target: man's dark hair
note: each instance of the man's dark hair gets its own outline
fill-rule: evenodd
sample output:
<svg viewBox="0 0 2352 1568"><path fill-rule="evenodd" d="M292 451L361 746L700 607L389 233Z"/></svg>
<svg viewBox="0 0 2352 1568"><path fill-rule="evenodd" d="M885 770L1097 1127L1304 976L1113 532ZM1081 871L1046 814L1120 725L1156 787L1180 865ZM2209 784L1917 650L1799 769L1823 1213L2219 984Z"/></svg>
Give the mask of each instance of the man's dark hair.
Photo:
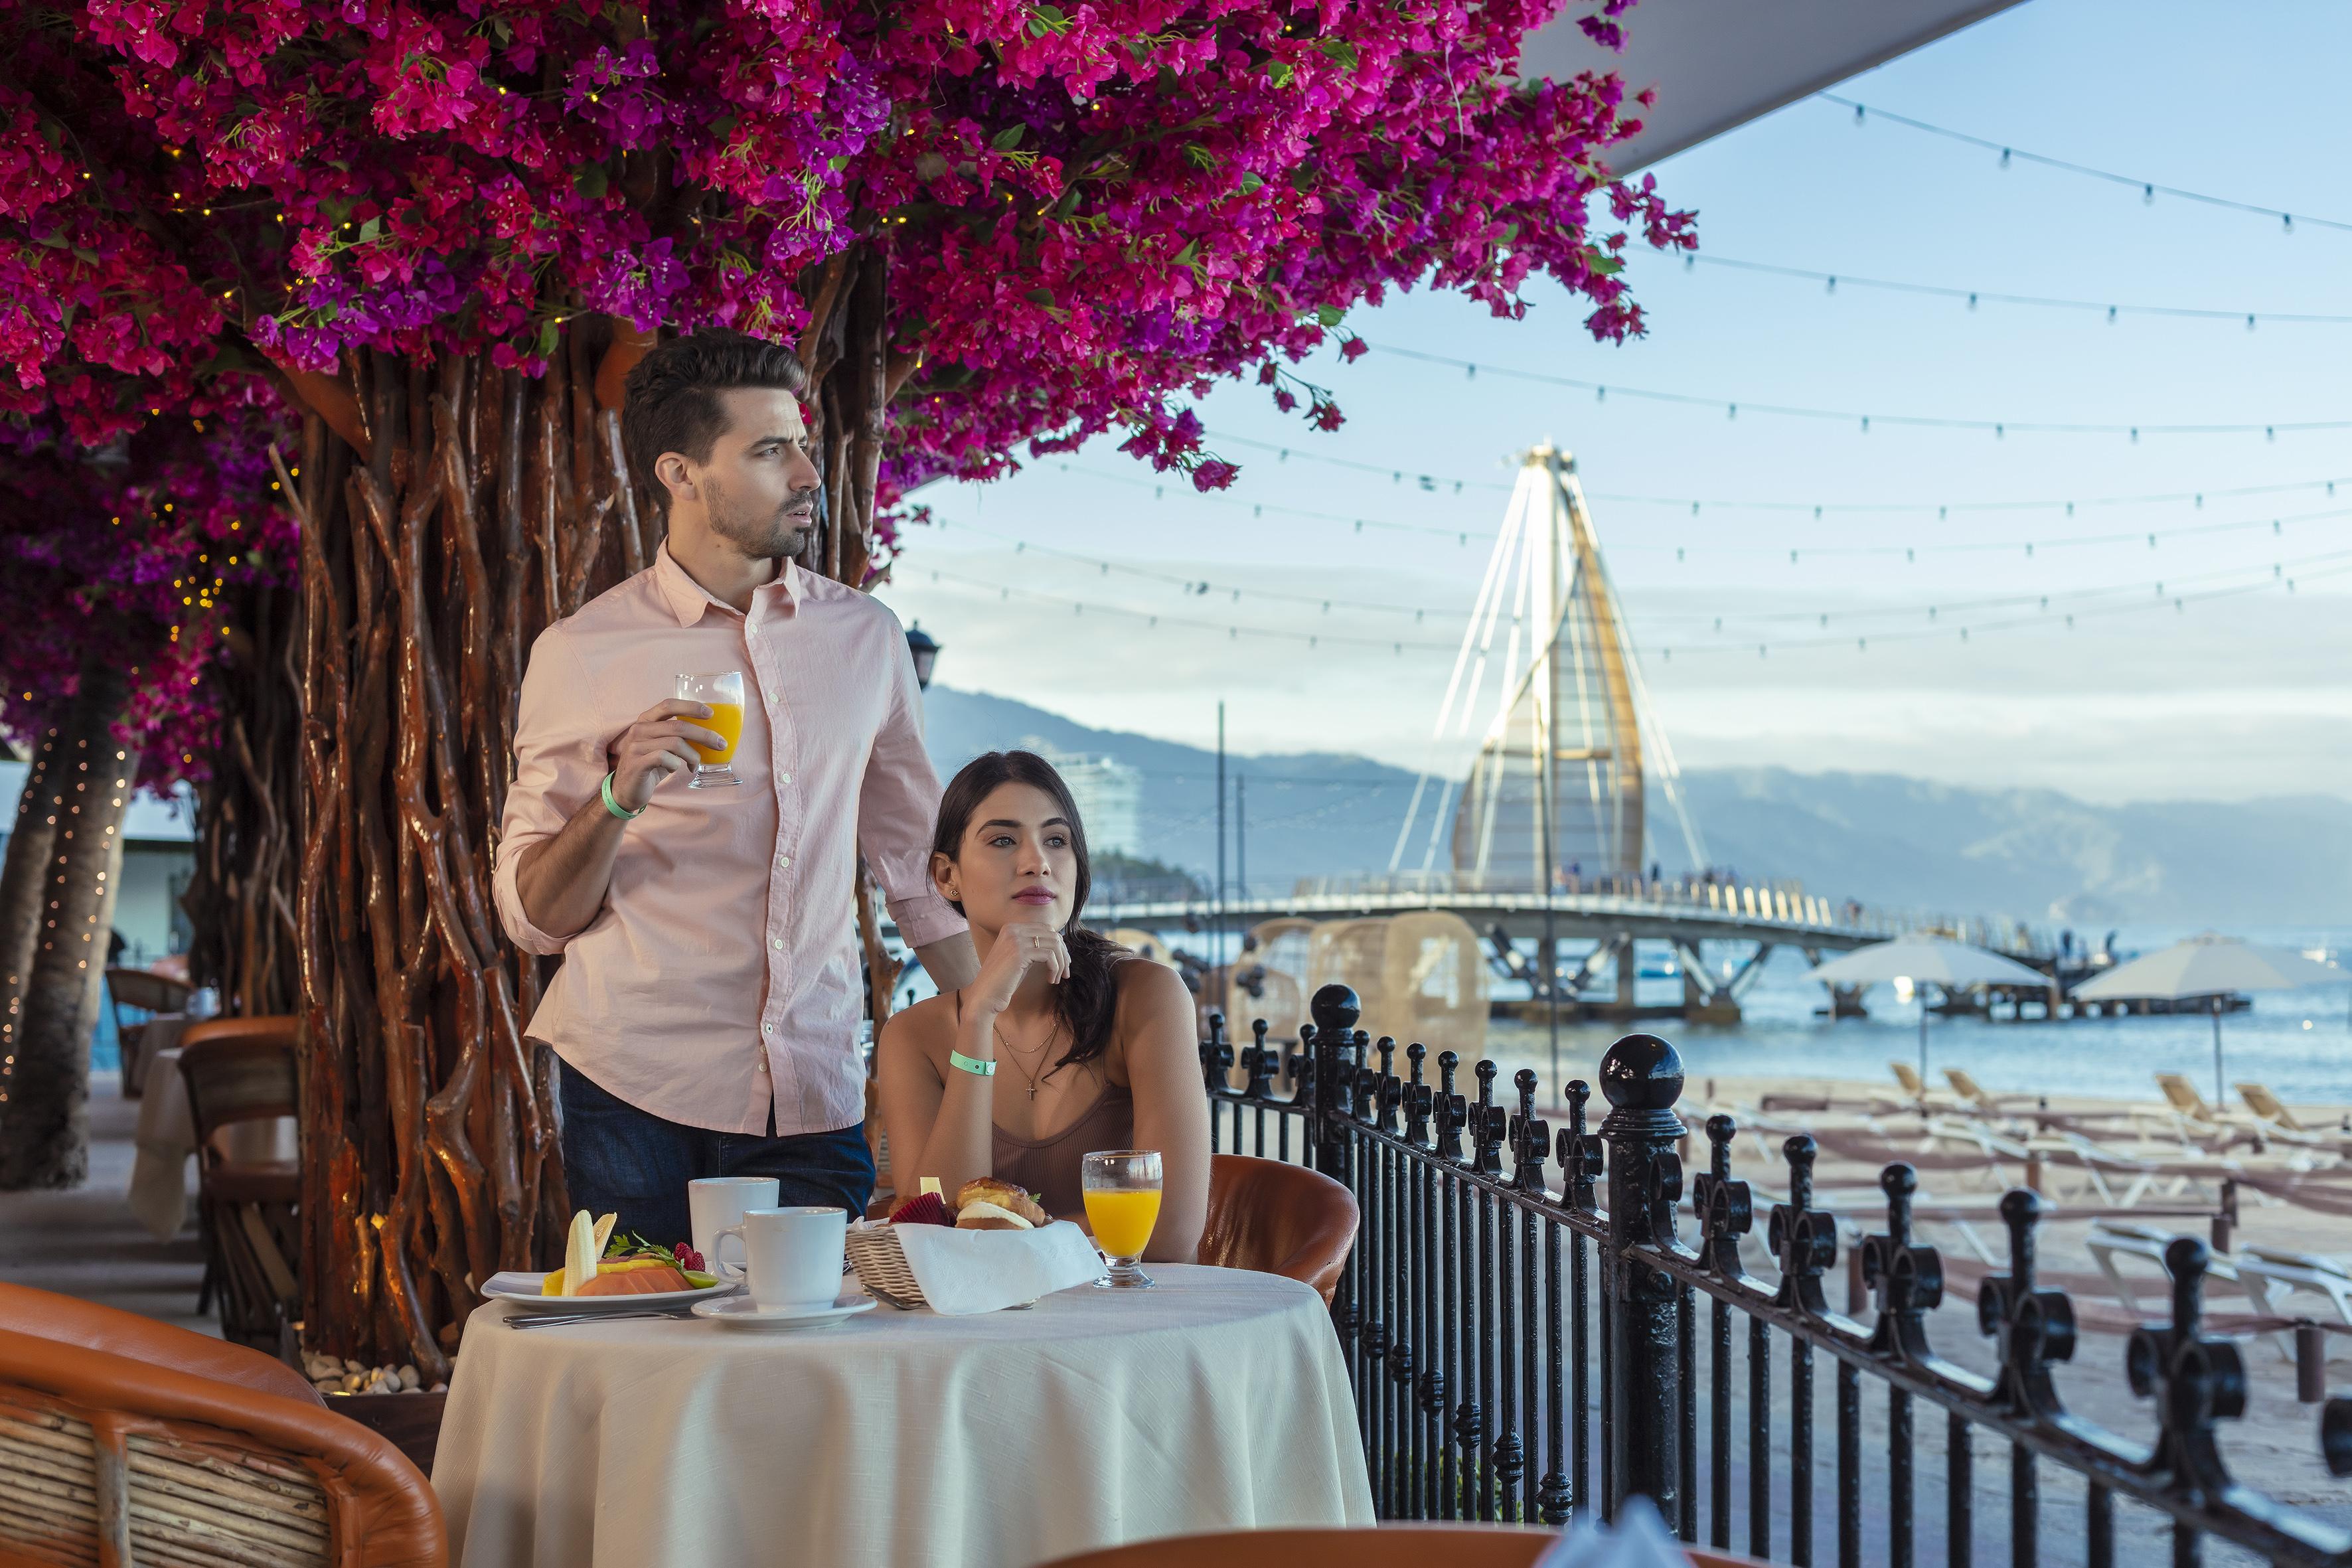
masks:
<svg viewBox="0 0 2352 1568"><path fill-rule="evenodd" d="M807 375L794 353L785 347L726 329L710 329L660 343L645 355L625 377L622 418L624 447L634 476L652 488L656 506L667 515L667 489L655 479L654 463L664 452L677 451L698 462L707 461L728 423L718 395L731 388L780 389L802 395Z"/></svg>

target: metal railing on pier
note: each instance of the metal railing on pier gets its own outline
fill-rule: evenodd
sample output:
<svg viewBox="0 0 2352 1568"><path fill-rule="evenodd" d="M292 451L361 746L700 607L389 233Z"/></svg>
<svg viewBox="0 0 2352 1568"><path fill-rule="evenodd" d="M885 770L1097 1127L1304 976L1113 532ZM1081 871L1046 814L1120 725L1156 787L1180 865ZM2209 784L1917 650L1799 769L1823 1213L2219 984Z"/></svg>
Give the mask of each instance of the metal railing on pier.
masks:
<svg viewBox="0 0 2352 1568"><path fill-rule="evenodd" d="M1788 1202L1760 1207L1732 1171L1733 1120L1706 1121L1707 1169L1685 1184L1680 1058L1664 1039L1628 1035L1604 1056L1599 1072L1608 1113L1587 1131L1588 1085L1568 1084L1568 1126L1556 1131L1535 1112L1536 1074L1516 1075L1517 1110L1496 1102L1494 1063L1476 1063L1475 1099L1457 1090L1458 1059L1411 1045L1367 1041L1351 991L1325 987L1300 1041L1229 1046L1215 1028L1201 1050L1216 1148L1307 1163L1349 1186L1363 1223L1331 1310L1351 1373L1377 1506L1382 1518L1561 1522L1646 1494L1684 1539L1798 1565L1973 1562L1980 1535L2008 1534L2011 1563L2053 1561L2144 1562L2165 1534L2175 1564L2195 1563L2208 1537L2281 1565L2352 1565L2352 1532L2232 1481L2217 1438L2247 1407L2248 1375L2237 1344L2201 1329L2205 1243L2183 1237L2169 1245L2171 1317L2131 1334L2124 1360L2130 1390L2153 1402L2154 1433L2143 1443L2068 1412L2052 1373L2078 1349L2070 1298L2036 1281L2036 1232L2044 1201L2022 1189L2001 1199L2010 1267L1981 1284L1976 1322L1994 1352L1989 1373L1957 1365L1928 1342L1929 1316L1945 1294L1942 1259L1913 1235L1913 1168L1885 1167L1885 1226L1860 1247L1866 1310L1832 1310L1823 1285L1839 1263L1835 1217L1814 1204L1812 1138L1786 1140ZM2317 1421L2320 1457L2332 1475L2352 1474L2352 1400L2332 1399ZM1748 1273L1739 1242L1759 1229L1778 1267L1770 1280ZM1814 1409L1819 1381L1833 1387L1833 1427L1823 1446ZM1979 1458L2006 1467L2006 1484L1979 1485Z"/></svg>

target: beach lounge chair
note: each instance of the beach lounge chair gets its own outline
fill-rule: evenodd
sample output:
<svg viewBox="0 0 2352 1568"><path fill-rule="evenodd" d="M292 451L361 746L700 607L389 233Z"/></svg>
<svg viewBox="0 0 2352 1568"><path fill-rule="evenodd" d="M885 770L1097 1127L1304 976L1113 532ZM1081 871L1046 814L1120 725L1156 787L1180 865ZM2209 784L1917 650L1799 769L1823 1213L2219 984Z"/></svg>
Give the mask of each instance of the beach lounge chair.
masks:
<svg viewBox="0 0 2352 1568"><path fill-rule="evenodd" d="M1890 1060L1887 1064L1904 1096L1916 1108L1944 1110L1957 1109L1957 1103L1950 1095L1929 1087L1922 1079L1916 1069L1908 1064L1898 1060Z"/></svg>
<svg viewBox="0 0 2352 1568"><path fill-rule="evenodd" d="M2240 1081L2234 1087L2250 1111L2260 1121L2285 1132L2309 1134L2320 1131L2305 1126L2265 1085L2256 1082Z"/></svg>
<svg viewBox="0 0 2352 1568"><path fill-rule="evenodd" d="M1943 1068L1948 1082L1965 1106L1978 1114L2005 1120L2014 1114L2011 1108L2003 1103L2003 1097L1997 1097L1981 1087L1968 1070L1956 1068ZM2012 1095L2004 1098L2012 1101L2022 1100L2031 1097Z"/></svg>
<svg viewBox="0 0 2352 1568"><path fill-rule="evenodd" d="M2259 1136L2301 1146L2329 1149L2340 1152L2347 1142L2352 1142L2352 1134L2345 1131L2311 1127L2297 1119L2294 1111L2265 1086L2258 1082L2239 1082L2234 1086L2256 1122Z"/></svg>
<svg viewBox="0 0 2352 1568"><path fill-rule="evenodd" d="M2169 1272L2164 1252L2178 1234L2153 1226L2121 1220L2095 1221L2084 1245L2126 1312L2148 1321L2162 1321L2168 1313ZM2235 1258L2221 1254L2210 1254L2205 1277L2209 1289L2216 1285L2236 1288L2247 1297L2257 1316L2280 1317L2269 1302L2269 1287L2249 1277L2252 1259L2243 1251ZM2159 1287L2154 1304L2143 1301L2118 1264L2119 1258L2151 1266L2156 1279L2144 1281ZM2293 1360L2292 1346L2282 1332L2267 1336L2284 1359ZM2343 1282L2352 1288L2352 1277Z"/></svg>
<svg viewBox="0 0 2352 1568"><path fill-rule="evenodd" d="M2330 1304L2337 1320L2352 1326L2352 1274L2340 1260L2324 1256L2252 1245L2242 1247L2238 1261L2244 1288L2263 1315L2275 1317L2300 1317L2312 1315L2294 1309L2292 1299L2299 1295L2320 1297ZM2326 1335L2323 1341L2333 1350L2340 1336ZM2286 1335L2274 1336L2285 1347Z"/></svg>

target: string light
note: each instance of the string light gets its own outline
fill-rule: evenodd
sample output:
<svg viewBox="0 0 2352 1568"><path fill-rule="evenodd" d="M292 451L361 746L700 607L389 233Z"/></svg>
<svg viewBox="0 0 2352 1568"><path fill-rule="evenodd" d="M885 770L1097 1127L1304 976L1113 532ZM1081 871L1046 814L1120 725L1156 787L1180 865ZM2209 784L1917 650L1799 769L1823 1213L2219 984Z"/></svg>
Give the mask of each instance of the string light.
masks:
<svg viewBox="0 0 2352 1568"><path fill-rule="evenodd" d="M2008 510L2098 506L2175 502L2194 498L2200 510L2206 496L2263 494L2323 488L2332 496L2338 479L2326 479L2197 492L2095 498L2075 501L2051 500L1969 503L1807 503L1764 501L1708 502L1719 506L1813 512L1936 511L1940 521L1955 510ZM2147 536L2145 530L1981 542L1950 542L1920 545L1801 544L1795 547L1807 555L1869 557L1900 554L1914 562L1918 552L1954 553L2043 550L2136 542ZM1368 529L1448 538L1465 547L1474 535L1457 528L1390 521L1244 499L1220 492L1199 492L1190 499L1213 505L1251 508L1255 519L1270 512L1309 520L1349 524L1360 532ZM2352 516L2352 510L2332 509L2158 530L2158 538L2266 529L2275 532L2285 523ZM1152 483L1135 475L1083 468L1063 460L1055 466L1087 481L1136 486ZM1610 544L1611 553L1673 551L1678 562L1685 561L1689 545L1671 545L1635 539ZM1703 547L1712 554L1783 553L1790 545L1721 543ZM1701 502L1653 497L1607 496L1587 491L1589 499L1698 507ZM1297 456L1350 468L1367 467L1347 459L1301 452ZM1223 445L1263 445L1234 437L1214 437ZM1475 536L1484 542L1494 536L1482 531Z"/></svg>
<svg viewBox="0 0 2352 1568"><path fill-rule="evenodd" d="M1956 288L1814 270L1693 252L1685 256L1687 266L1706 265L1760 274L1829 283L1832 293L1838 283L1911 295L1965 300L1972 310L1979 300L2011 305L2104 312L2111 325L2122 315L2242 321L2247 330L2253 330L2258 321L2301 324L2352 324L2352 314L2236 310L2134 304Z"/></svg>
<svg viewBox="0 0 2352 1568"><path fill-rule="evenodd" d="M1789 651L1843 646L1846 639L1841 636L1823 636L1757 644L1746 642L1708 645L1676 644L1661 651L1669 663L1676 652L1685 656L1742 652L1752 645L1761 656L1766 647ZM2210 602L2281 587L2292 595L2296 579L2263 579L2200 593L2175 595L2172 607L2184 613L2186 602ZM1971 643L1978 635L2030 628L2049 624L2040 614L1990 622L1966 624L1956 628L1958 640ZM2077 616L2119 615L2164 608L2165 599L2159 597L2088 607L2063 615L2063 628L2074 630ZM1872 633L1872 637L1882 642L1914 642L1949 639L1956 632L1938 629ZM2352 574L2352 562L2326 571L2305 574L2305 579ZM1855 652L1866 654L1868 639L1856 638Z"/></svg>
<svg viewBox="0 0 2352 1568"><path fill-rule="evenodd" d="M1749 403L1746 407L1786 417L1854 423L1865 418L1917 428L1989 431L2000 439L2011 428L2036 434L2127 435L2136 440L2141 434L2177 435L2239 435L2261 432L2273 439L2277 431L2301 432L2352 429L2352 419L2178 425L1999 420L1837 410L1801 405ZM1526 382L1590 391L1600 384L1582 379L1469 362L1451 356L1372 343L1360 338L1370 348L1410 361L1470 370L1480 369ZM1610 384L1612 390L1622 395L1685 406L1724 407L1734 419L1742 405L1724 398Z"/></svg>
<svg viewBox="0 0 2352 1568"><path fill-rule="evenodd" d="M1024 600L1054 605L1089 606L1101 613L1144 620L1155 628L1164 621L1168 626L1206 631L1225 630L1231 641L1245 635L1256 638L1296 643L1313 647L1323 646L1388 649L1400 656L1407 650L1450 654L1456 649L1453 643L1402 641L1392 637L1361 637L1325 633L1315 634L1225 622L1181 617L1090 599L1084 600L992 582L959 572L932 569L931 582L982 590L995 589L1003 601L1018 593Z"/></svg>
<svg viewBox="0 0 2352 1568"><path fill-rule="evenodd" d="M1128 616L1154 628L1165 620L1170 626L1204 632L1224 631L1227 642L1239 642L1245 635L1276 642L1302 642L1312 649L1328 643L1355 648L1388 648L1399 657L1409 647L1417 654L1451 654L1454 645L1437 642L1403 642L1394 637L1337 637L1328 632L1303 632L1217 621L1196 621L1118 605L1103 605L1097 599L1075 599L1027 588L1016 589L972 576L931 571L931 582L980 590L996 589L999 599L1009 599L1014 593L1045 605L1092 605L1100 614ZM2038 612L1997 621L1973 621L1952 630L1880 630L1862 637L1851 637L1855 654L1868 654L1871 642L1925 642L1953 637L1971 644L1987 632L2003 632L2049 625L2049 617ZM1663 663L1673 663L1675 654L1728 654L1752 647L1759 659L1774 651L1791 651L1844 646L1850 636L1839 632L1821 637L1795 637L1721 644L1664 644L1657 650ZM2173 610L2184 611L2189 603L2236 597L2276 587L2294 594L2295 578L2268 578L2173 596ZM2061 615L2065 630L2074 630L2076 616L2106 616L2162 608L2165 599L2133 599L2115 605L2092 605ZM2351 552L2320 559L2341 563L2321 572L2304 572L2305 581L2352 574ZM1939 609L1978 609L2007 602L1984 602L1980 605L1930 607L1927 618L1938 618ZM1714 630L1724 631L1723 618L1716 618ZM2114 595L2123 590L2093 590L2101 595Z"/></svg>
<svg viewBox="0 0 2352 1568"><path fill-rule="evenodd" d="M1829 92L1817 93L1820 100L1853 110L1854 122L1860 126L1870 115L1912 129L1999 153L2003 168L2014 158L2141 191L2144 202L2151 202L2158 193L2192 202L2280 219L2283 231L2290 234L2297 222L2352 232L2352 223L2302 215L2141 179L2040 153L2019 150L1995 142L1877 108Z"/></svg>
<svg viewBox="0 0 2352 1568"><path fill-rule="evenodd" d="M1823 513L1886 513L1934 511L1941 521L1952 511L2012 511L2063 508L2070 517L2075 507L2168 504L2189 500L2201 509L2205 498L2275 494L2322 488L2332 497L2338 483L2352 483L2352 475L2314 479L2193 491L2147 492L2097 497L1968 501L1891 501L1831 502L1741 498L1695 498L1587 489L1587 499L1615 503L1688 508L1695 516L1706 507L1726 510L1810 511L1817 518ZM1457 494L1466 488L1508 493L1515 486L1493 480L1423 475L1421 488L1427 490L1450 484ZM1309 450L1298 450L1296 455L1307 461L1363 472L1388 473L1389 468ZM1219 445L1279 452L1286 460L1293 448L1213 429L1204 433ZM1421 531L1449 535L1456 530L1423 526ZM1403 528L1414 525L1374 522L1374 528Z"/></svg>
<svg viewBox="0 0 2352 1568"><path fill-rule="evenodd" d="M2033 606L2037 615L2046 615L2053 603L2095 612L2105 603L2148 595L2160 601L2168 595L2168 585L2218 584L2268 571L2268 581L2281 580L2284 564L2325 567L2352 561L2352 550L2341 550L2282 563L2230 567L2160 580L2091 585L2060 592L2002 595L1931 604L1837 609L1834 616L1843 624L1900 621L1924 614L1929 623L1939 622L1948 613L1978 614ZM1244 595L1297 605L1313 605L1323 616L1338 610L1353 614L1413 614L1416 624L1423 624L1430 607L1352 600L1255 587L1244 589L1180 575L1150 566L1097 557L1023 541L960 521L954 525L1013 546L1017 554L1033 551L1109 575L1115 573L1176 586L1190 597L1226 591L1237 604ZM1638 618L1644 624L1706 621L1718 636L1730 625L1735 638L1753 636L1746 627L1809 622L1827 630L1832 613L1817 607L1726 615L1713 611L1644 610ZM1150 612L1101 605L1098 602L984 583L951 568L928 570L931 583L962 583L998 587L1002 600L1017 591L1029 598L1072 606L1075 613L1089 603L1114 613L1150 616ZM1381 637L1343 639L1363 647L1383 646ZM1176 622L1213 629L1223 622ZM1304 636L1312 647L1317 634L1289 633L1294 640ZM1401 652L1404 645L1387 642Z"/></svg>

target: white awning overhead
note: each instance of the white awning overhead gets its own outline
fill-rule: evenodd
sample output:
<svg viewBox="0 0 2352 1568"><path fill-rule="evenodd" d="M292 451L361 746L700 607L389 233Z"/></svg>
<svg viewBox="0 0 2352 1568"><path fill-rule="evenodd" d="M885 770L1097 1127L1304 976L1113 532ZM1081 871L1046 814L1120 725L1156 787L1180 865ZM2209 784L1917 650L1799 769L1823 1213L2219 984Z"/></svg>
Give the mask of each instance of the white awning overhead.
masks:
<svg viewBox="0 0 2352 1568"><path fill-rule="evenodd" d="M1631 93L1654 86L1658 100L1640 116L1644 129L1630 141L1609 150L1605 162L1621 177L2016 5L2020 0L1643 0L1622 17L1626 45L1622 55L1593 43L1576 24L1584 8L1566 9L1525 42L1521 61L1522 74L1561 79L1586 70L1618 73Z"/></svg>

